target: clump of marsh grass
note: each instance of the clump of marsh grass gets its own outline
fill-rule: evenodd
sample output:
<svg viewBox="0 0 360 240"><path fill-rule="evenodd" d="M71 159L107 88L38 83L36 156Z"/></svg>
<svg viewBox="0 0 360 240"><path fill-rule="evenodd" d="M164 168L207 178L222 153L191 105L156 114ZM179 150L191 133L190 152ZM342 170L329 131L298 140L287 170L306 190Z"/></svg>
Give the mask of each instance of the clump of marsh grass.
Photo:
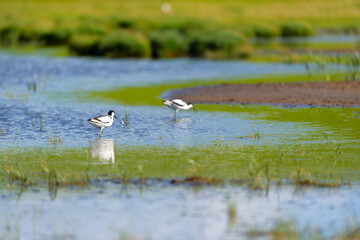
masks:
<svg viewBox="0 0 360 240"><path fill-rule="evenodd" d="M254 139L258 139L262 137L260 136L262 136L260 132L257 128L253 128L252 133L251 132L249 137Z"/></svg>
<svg viewBox="0 0 360 240"><path fill-rule="evenodd" d="M44 124L42 116L40 116L40 131L43 131L43 122Z"/></svg>
<svg viewBox="0 0 360 240"><path fill-rule="evenodd" d="M144 172L143 171L143 167L140 163L138 166L138 170L140 179L140 182L143 183L145 182Z"/></svg>
<svg viewBox="0 0 360 240"><path fill-rule="evenodd" d="M253 188L254 189L262 189L263 186L262 181L262 174L261 167L258 161L255 160L255 158L251 158L249 162L248 163L247 173L249 181L249 187Z"/></svg>
<svg viewBox="0 0 360 240"><path fill-rule="evenodd" d="M72 37L69 43L69 48L71 52L80 55L85 55L96 56L101 55L99 49L99 41L100 37L96 35L86 34L79 34L73 37Z"/></svg>
<svg viewBox="0 0 360 240"><path fill-rule="evenodd" d="M129 114L125 112L124 116L125 114L125 125L128 129L129 127L129 123L130 125L129 118Z"/></svg>
<svg viewBox="0 0 360 240"><path fill-rule="evenodd" d="M348 78L351 80L357 80L357 76L359 75L360 71L360 56L358 52L355 52L354 54L345 58L345 65L347 66L349 74Z"/></svg>
<svg viewBox="0 0 360 240"><path fill-rule="evenodd" d="M90 181L89 170L90 172L90 166L89 162L86 163L85 172L85 179L86 183L89 183Z"/></svg>
<svg viewBox="0 0 360 240"><path fill-rule="evenodd" d="M134 29L140 24L139 21L134 18L118 18L120 19L115 19L115 23L116 27L126 29Z"/></svg>
<svg viewBox="0 0 360 240"><path fill-rule="evenodd" d="M59 185L58 176L58 175L55 169L49 169L48 172L48 184L51 185Z"/></svg>
<svg viewBox="0 0 360 240"><path fill-rule="evenodd" d="M56 170L52 169L48 171L48 187L49 195L52 200L54 200L56 199L59 183L57 174Z"/></svg>
<svg viewBox="0 0 360 240"><path fill-rule="evenodd" d="M296 183L294 184L301 185L310 185L313 183L313 179L312 179L310 171L306 170L304 167L300 166L296 166L293 171L292 174L292 180Z"/></svg>
<svg viewBox="0 0 360 240"><path fill-rule="evenodd" d="M278 219L270 230L265 230L254 228L248 231L247 231L246 235L251 239L287 239L296 239L300 240L311 239L326 240L324 239L345 240L355 240L359 239L360 235L360 229L359 224L356 220L352 223L346 225L346 229L342 232L338 233L330 238L329 237L325 237L319 229L315 227L316 228L305 227L301 229L299 228L294 220Z"/></svg>
<svg viewBox="0 0 360 240"><path fill-rule="evenodd" d="M189 172L191 176L202 176L204 172L204 166L200 163L197 161L190 159L189 161L188 159L188 163L190 164Z"/></svg>
<svg viewBox="0 0 360 240"><path fill-rule="evenodd" d="M18 168L15 166L8 166L8 168L6 170L7 174L8 172L8 177L10 182L17 182L21 184L22 185L26 184L28 180L28 178L24 172L22 168Z"/></svg>
<svg viewBox="0 0 360 240"><path fill-rule="evenodd" d="M346 227L346 229L341 233L340 233L338 238L335 239L344 240L355 240L360 239L360 226L359 222L355 219L353 219Z"/></svg>
<svg viewBox="0 0 360 240"><path fill-rule="evenodd" d="M247 135L240 136L236 136L233 138L245 138L256 139L260 139L262 136L260 132L257 128L253 128L251 132Z"/></svg>
<svg viewBox="0 0 360 240"><path fill-rule="evenodd" d="M1 131L1 135L5 135L6 133L4 128L0 127Z"/></svg>
<svg viewBox="0 0 360 240"><path fill-rule="evenodd" d="M307 73L308 79L308 81L311 81L312 75L312 71L310 65L310 63L308 62L305 63L305 68Z"/></svg>
<svg viewBox="0 0 360 240"><path fill-rule="evenodd" d="M280 33L279 29L275 26L274 26L267 24L263 24L259 25L256 25L252 26L252 30L254 37L259 38L274 38L279 36L280 34Z"/></svg>
<svg viewBox="0 0 360 240"><path fill-rule="evenodd" d="M151 45L151 49L152 53L151 54L153 58L170 57L174 57L185 56L187 52L188 48L186 36L178 31L174 30L163 30L161 31L156 31L149 33L149 37Z"/></svg>
<svg viewBox="0 0 360 240"><path fill-rule="evenodd" d="M41 45L50 46L60 45L63 44L67 44L69 40L71 37L71 31L67 29L59 28L55 28L48 30L39 32L37 38Z"/></svg>
<svg viewBox="0 0 360 240"><path fill-rule="evenodd" d="M32 127L35 127L35 125L31 112L29 112L29 115L32 123Z"/></svg>
<svg viewBox="0 0 360 240"><path fill-rule="evenodd" d="M150 48L150 44L149 40L140 33L132 31L124 30L117 30L112 32L100 39L99 46L99 52L103 55L110 57L146 57L150 56L151 49Z"/></svg>
<svg viewBox="0 0 360 240"><path fill-rule="evenodd" d="M277 184L280 186L282 178L281 180L280 170L282 167L284 159L285 153L285 145L281 147L280 148L280 156L277 162L276 170L277 180Z"/></svg>
<svg viewBox="0 0 360 240"><path fill-rule="evenodd" d="M280 30L282 38L283 37L304 37L311 36L313 33L313 31L310 25L304 23L296 22L288 22L280 25Z"/></svg>
<svg viewBox="0 0 360 240"><path fill-rule="evenodd" d="M21 30L19 27L10 25L8 26L6 26L0 29L0 44L4 46L7 46L16 45L19 41L21 37Z"/></svg>
<svg viewBox="0 0 360 240"><path fill-rule="evenodd" d="M55 136L55 135L53 136L49 134L48 137L47 142L49 145L53 145L54 146L59 145L63 143L63 141L61 137L62 136Z"/></svg>
<svg viewBox="0 0 360 240"><path fill-rule="evenodd" d="M38 91L37 90L37 84L35 79L32 79L32 81L29 81L27 84L28 90L34 92Z"/></svg>
<svg viewBox="0 0 360 240"><path fill-rule="evenodd" d="M237 207L235 202L229 199L227 199L227 209L228 221L230 226L235 226L236 222L237 212Z"/></svg>
<svg viewBox="0 0 360 240"><path fill-rule="evenodd" d="M238 48L245 44L245 40L241 34L234 31L230 31L224 30L222 31L193 31L188 34L188 55L192 57L204 57L213 55L215 53L221 53L228 57L239 54L236 51L241 48Z"/></svg>
<svg viewBox="0 0 360 240"><path fill-rule="evenodd" d="M335 166L338 161L341 161L340 154L341 156L341 152L340 149L341 145L343 142L344 141L338 142L337 142L330 138L330 136L326 133L324 132L323 134L324 136L328 141L331 147L331 148L334 152L335 160L333 164Z"/></svg>

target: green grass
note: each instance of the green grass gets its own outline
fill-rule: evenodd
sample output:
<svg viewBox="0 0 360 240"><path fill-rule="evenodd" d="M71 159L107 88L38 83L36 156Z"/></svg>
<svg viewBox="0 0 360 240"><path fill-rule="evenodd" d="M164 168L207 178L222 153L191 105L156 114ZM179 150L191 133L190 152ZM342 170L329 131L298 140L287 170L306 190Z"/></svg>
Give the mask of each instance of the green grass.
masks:
<svg viewBox="0 0 360 240"><path fill-rule="evenodd" d="M286 37L304 37L309 36L313 34L313 32L312 28L308 24L304 24L297 22L289 22L282 24L281 27L280 26L281 36Z"/></svg>
<svg viewBox="0 0 360 240"><path fill-rule="evenodd" d="M114 57L169 57L188 56L216 58L231 58L238 57L242 58L249 55L249 45L244 39L248 36L271 38L281 35L286 37L291 36L308 36L319 30L328 30L342 32L355 32L359 30L360 9L356 0L352 0L344 2L339 0L327 1L323 0L315 1L299 0L295 1L275 0L264 0L256 3L247 0L237 1L202 0L198 1L171 1L173 12L169 14L162 13L160 9L160 2L140 0L136 1L123 0L117 1L102 1L101 4L94 0L85 3L83 0L65 1L56 0L48 1L34 0L25 2L18 0L14 0L9 5L7 1L0 2L0 42L2 46L10 46L28 44L37 44L43 46L63 45L68 46L72 53L82 55L98 55ZM100 44L104 49L94 47L93 43ZM243 47L247 50L245 55Z"/></svg>
<svg viewBox="0 0 360 240"><path fill-rule="evenodd" d="M151 43L152 53L152 58L173 57L187 56L188 46L186 37L177 30L163 30L161 31L154 31L149 34L149 38Z"/></svg>

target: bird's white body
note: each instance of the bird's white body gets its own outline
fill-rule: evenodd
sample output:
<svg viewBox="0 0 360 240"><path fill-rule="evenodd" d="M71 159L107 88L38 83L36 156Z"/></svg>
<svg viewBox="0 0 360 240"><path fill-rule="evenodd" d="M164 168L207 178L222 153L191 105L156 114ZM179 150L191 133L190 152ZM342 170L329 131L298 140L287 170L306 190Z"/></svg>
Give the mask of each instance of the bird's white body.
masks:
<svg viewBox="0 0 360 240"><path fill-rule="evenodd" d="M167 100L163 101L163 104L175 110L174 114L174 118L176 118L176 113L180 110L188 110L192 108L193 108L193 104L189 103L187 103L184 101L180 99L175 99L171 100Z"/></svg>
<svg viewBox="0 0 360 240"><path fill-rule="evenodd" d="M100 128L99 134L97 135L101 137L101 131L105 128L110 127L113 123L113 117L115 116L115 112L111 110L112 111L109 111L108 115L103 115L86 120L90 123L88 124L90 124L95 127Z"/></svg>

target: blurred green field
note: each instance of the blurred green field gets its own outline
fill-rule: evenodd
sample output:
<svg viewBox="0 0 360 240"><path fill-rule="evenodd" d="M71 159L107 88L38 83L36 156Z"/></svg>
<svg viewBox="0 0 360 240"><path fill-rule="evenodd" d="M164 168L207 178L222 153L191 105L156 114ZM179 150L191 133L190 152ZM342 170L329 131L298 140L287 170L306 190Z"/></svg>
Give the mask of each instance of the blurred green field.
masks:
<svg viewBox="0 0 360 240"><path fill-rule="evenodd" d="M179 57L184 56L218 58L241 58L248 57L251 51L251 45L247 39L251 37L271 38L279 36L287 37L308 36L321 31L340 33L357 33L360 28L360 4L357 0L341 1L337 0L299 1L272 0L252 1L221 1L217 0L183 1L171 1L167 2L139 0L135 1L124 0L116 1L62 1L58 0L48 1L37 0L27 1L14 0L16 1L0 1L0 41L2 46L8 46L30 44L44 46L63 45L68 46L72 54L115 57Z"/></svg>

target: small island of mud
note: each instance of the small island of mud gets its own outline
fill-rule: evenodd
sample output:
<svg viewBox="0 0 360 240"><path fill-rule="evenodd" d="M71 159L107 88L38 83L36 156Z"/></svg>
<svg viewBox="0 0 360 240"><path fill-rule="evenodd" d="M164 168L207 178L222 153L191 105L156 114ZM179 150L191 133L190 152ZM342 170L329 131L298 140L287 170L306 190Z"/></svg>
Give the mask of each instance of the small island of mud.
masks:
<svg viewBox="0 0 360 240"><path fill-rule="evenodd" d="M167 95L173 98L179 98L189 102L200 103L227 103L250 104L271 104L294 105L336 106L360 106L360 81L344 81L342 82L310 82L288 83L275 83L243 84L226 84L202 86L187 88L172 91Z"/></svg>

